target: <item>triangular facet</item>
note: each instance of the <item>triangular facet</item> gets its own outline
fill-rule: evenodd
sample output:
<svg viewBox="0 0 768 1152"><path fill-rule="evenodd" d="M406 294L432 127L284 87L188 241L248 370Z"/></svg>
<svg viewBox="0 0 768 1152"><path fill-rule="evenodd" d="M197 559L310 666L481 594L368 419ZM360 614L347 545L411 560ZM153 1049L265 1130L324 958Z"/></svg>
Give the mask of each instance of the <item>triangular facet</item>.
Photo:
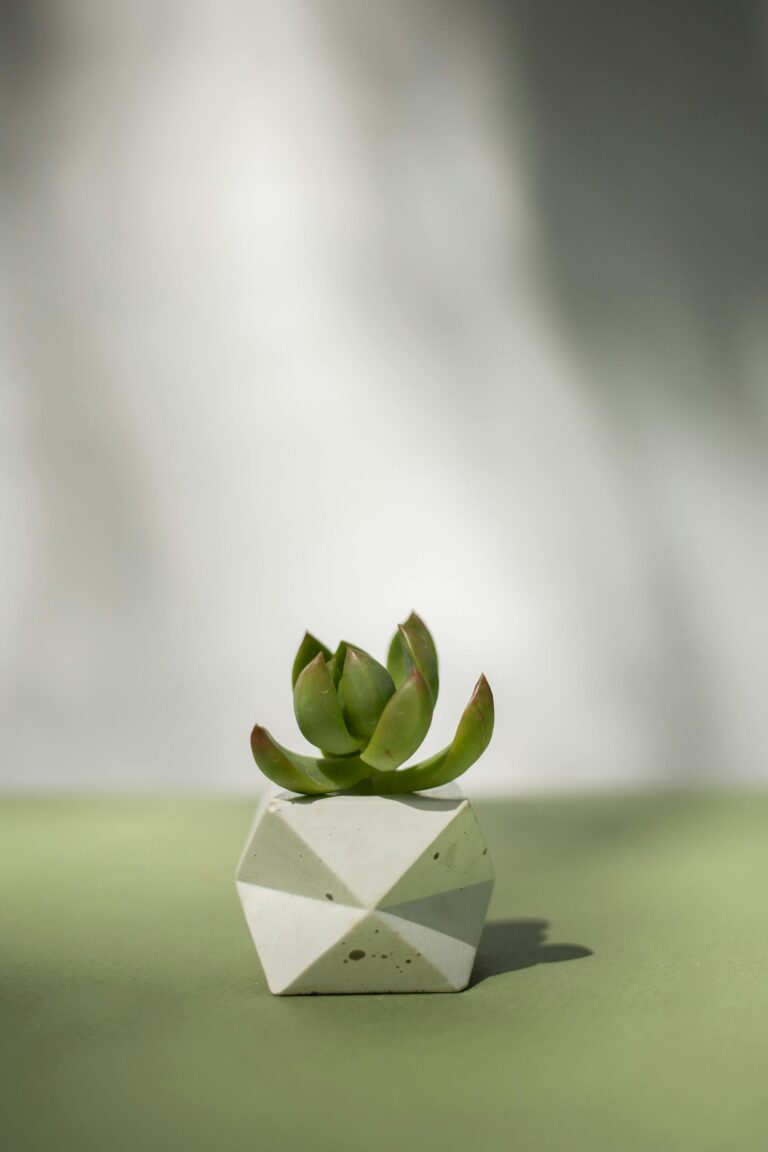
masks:
<svg viewBox="0 0 768 1152"><path fill-rule="evenodd" d="M393 884L380 901L380 906L386 908L448 890L473 885L493 878L493 868L476 818L469 804L465 804L445 826L437 831L435 838Z"/></svg>
<svg viewBox="0 0 768 1152"><path fill-rule="evenodd" d="M477 948L454 937L402 918L394 916L382 911L377 914L393 931L400 938L414 949L421 958L441 973L448 988L454 992L466 987L469 981Z"/></svg>
<svg viewBox="0 0 768 1152"><path fill-rule="evenodd" d="M451 991L453 987L440 970L431 963L423 953L403 936L392 923L383 921L376 913L372 913L348 932L311 966L301 973L285 991L290 994L327 993L366 993L423 991L428 992Z"/></svg>
<svg viewBox="0 0 768 1152"><path fill-rule="evenodd" d="M239 881L237 886L247 922L271 991L280 994L306 969L354 927L366 914L364 910L262 887Z"/></svg>
<svg viewBox="0 0 768 1152"><path fill-rule="evenodd" d="M237 875L238 880L257 885L291 892L323 901L356 905L359 901L336 874L291 828L282 817L281 807L272 803L263 811L241 860Z"/></svg>
<svg viewBox="0 0 768 1152"><path fill-rule="evenodd" d="M285 821L366 906L372 907L394 886L397 880L452 821L458 812L469 807L466 799L437 799L419 796L352 796L339 795L312 799L280 800L280 814Z"/></svg>
<svg viewBox="0 0 768 1152"><path fill-rule="evenodd" d="M422 925L476 947L479 941L491 893L493 881L487 880L480 883L449 891L436 893L413 901L386 907L386 913Z"/></svg>

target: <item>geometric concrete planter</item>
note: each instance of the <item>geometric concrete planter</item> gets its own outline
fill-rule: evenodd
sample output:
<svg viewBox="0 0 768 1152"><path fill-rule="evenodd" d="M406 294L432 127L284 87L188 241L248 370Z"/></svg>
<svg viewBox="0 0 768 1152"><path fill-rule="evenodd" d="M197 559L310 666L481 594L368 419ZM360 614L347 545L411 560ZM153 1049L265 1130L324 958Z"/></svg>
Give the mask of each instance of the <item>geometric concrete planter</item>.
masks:
<svg viewBox="0 0 768 1152"><path fill-rule="evenodd" d="M263 798L237 872L237 891L270 989L274 994L417 992L461 991L469 981L493 883L493 866L471 805L455 784L423 794L358 796L342 794L313 797L275 791Z"/></svg>

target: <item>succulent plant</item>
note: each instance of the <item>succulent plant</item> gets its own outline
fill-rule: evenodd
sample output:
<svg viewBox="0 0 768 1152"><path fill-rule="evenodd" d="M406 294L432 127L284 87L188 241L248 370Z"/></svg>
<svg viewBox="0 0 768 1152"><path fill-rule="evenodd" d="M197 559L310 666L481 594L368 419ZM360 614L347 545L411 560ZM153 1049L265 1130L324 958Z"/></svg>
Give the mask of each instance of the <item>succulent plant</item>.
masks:
<svg viewBox="0 0 768 1152"><path fill-rule="evenodd" d="M380 794L406 793L436 787L457 778L483 754L491 739L494 722L494 701L488 682L482 674L460 719L453 741L440 752L416 765L400 768L420 746L430 726L439 688L438 661L433 638L423 621L414 612L396 631L389 648L386 668L361 648L342 641L334 653L309 633L304 634L292 670L294 712L304 738L321 750L321 758L294 753L279 745L264 728L256 724L251 735L251 750L261 771L276 784L291 791L308 794L323 794L344 791Z"/></svg>

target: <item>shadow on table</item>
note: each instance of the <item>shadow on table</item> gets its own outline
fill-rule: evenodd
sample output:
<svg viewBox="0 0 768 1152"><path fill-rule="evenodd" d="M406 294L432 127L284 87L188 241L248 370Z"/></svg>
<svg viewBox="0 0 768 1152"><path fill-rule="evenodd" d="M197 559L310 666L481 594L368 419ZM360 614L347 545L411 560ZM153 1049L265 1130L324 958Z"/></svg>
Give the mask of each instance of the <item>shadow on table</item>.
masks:
<svg viewBox="0 0 768 1152"><path fill-rule="evenodd" d="M562 943L547 943L546 938L549 922L543 919L509 919L487 922L483 931L470 984L475 986L486 978L544 963L556 963L590 957L593 951L581 945Z"/></svg>

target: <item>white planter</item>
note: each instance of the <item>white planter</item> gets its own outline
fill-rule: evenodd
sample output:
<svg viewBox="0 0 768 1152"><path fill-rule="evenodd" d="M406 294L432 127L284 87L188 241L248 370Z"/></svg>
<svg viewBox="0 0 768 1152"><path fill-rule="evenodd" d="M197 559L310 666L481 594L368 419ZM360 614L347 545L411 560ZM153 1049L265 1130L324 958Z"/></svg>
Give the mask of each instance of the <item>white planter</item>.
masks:
<svg viewBox="0 0 768 1152"><path fill-rule="evenodd" d="M280 791L264 796L237 871L237 889L270 990L276 994L462 991L468 984L493 884L493 868L483 836L469 801L455 785L428 793L382 797L342 795L310 797Z"/></svg>

